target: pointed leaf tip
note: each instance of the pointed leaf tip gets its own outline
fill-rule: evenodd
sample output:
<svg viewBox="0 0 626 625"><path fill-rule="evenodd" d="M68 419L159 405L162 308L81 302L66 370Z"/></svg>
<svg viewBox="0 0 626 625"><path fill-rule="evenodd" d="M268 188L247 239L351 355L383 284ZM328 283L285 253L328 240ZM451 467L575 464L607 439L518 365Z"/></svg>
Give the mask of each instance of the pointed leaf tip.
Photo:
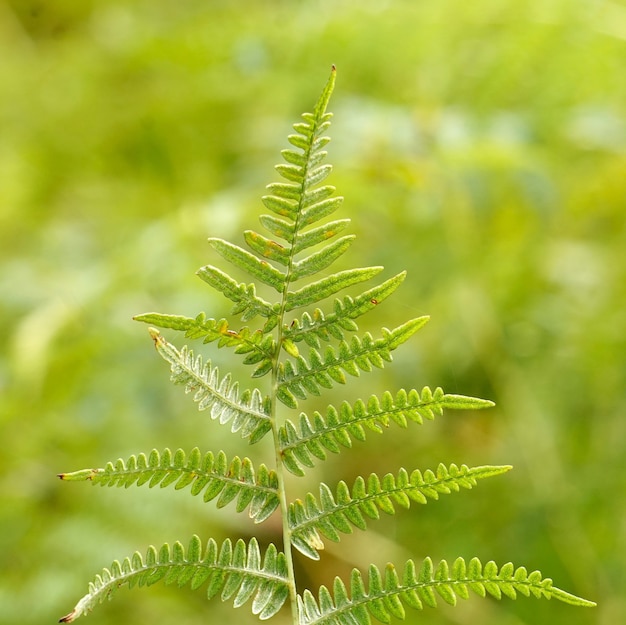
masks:
<svg viewBox="0 0 626 625"><path fill-rule="evenodd" d="M69 623L74 621L76 617L76 612L75 610L70 613L59 619L58 623Z"/></svg>
<svg viewBox="0 0 626 625"><path fill-rule="evenodd" d="M64 481L87 481L91 480L98 474L99 470L97 469L84 469L73 472L56 474L58 478Z"/></svg>
<svg viewBox="0 0 626 625"><path fill-rule="evenodd" d="M314 115L319 119L325 114L327 106L334 88L336 76L336 67L333 63L331 67L331 72L329 78L315 107L314 111Z"/></svg>
<svg viewBox="0 0 626 625"><path fill-rule="evenodd" d="M471 409L484 409L494 407L495 405L494 401L479 398L454 394L446 394L444 397L443 407L450 409L456 409L460 410Z"/></svg>
<svg viewBox="0 0 626 625"><path fill-rule="evenodd" d="M572 594L559 588L552 587L550 590L552 597L570 605L581 607L596 607L597 603Z"/></svg>

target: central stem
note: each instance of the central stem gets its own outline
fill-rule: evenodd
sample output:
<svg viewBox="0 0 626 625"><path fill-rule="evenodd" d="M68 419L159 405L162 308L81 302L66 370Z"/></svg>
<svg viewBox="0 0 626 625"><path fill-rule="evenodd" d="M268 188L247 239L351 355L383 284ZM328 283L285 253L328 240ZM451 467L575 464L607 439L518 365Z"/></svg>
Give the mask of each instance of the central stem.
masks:
<svg viewBox="0 0 626 625"><path fill-rule="evenodd" d="M274 367L272 373L272 430L275 453L275 465L278 481L278 486L282 524L283 549L287 567L289 592L293 625L298 625L298 614L297 591L293 561L293 557L291 543L291 530L289 526L287 497L285 481L285 470L282 457L278 434L278 427L276 409L276 402L278 383L277 367Z"/></svg>
<svg viewBox="0 0 626 625"><path fill-rule="evenodd" d="M293 624L298 625L299 620L298 599L293 560L291 537L291 529L289 525L288 505L285 481L286 471L283 461L279 436L279 428L277 416L277 407L279 384L279 372L280 356L283 346L287 298L292 277L295 258L295 246L302 223L301 219L308 185L307 180L309 170L312 165L311 156L314 149L315 136L324 115L327 104L333 89L336 68L333 66L330 78L315 109L308 145L303 149L304 163L302 167L302 176L298 195L299 199L290 243L290 251L282 290L277 327L277 340L272 369L271 392L271 418L280 504L282 521L283 547L287 567L289 591Z"/></svg>
<svg viewBox="0 0 626 625"><path fill-rule="evenodd" d="M289 581L288 583L293 625L298 625L299 619L296 584L291 541L291 529L289 525L288 507L285 480L286 471L283 461L279 437L279 428L277 410L277 402L279 383L279 367L283 338L284 320L287 296L290 284L294 259L293 246L297 237L299 223L300 211L299 209L295 223L293 240L291 242L291 251L287 268L286 276L281 297L281 304L278 317L276 351L272 369L271 392L271 414L272 430L275 454L275 465L277 474L282 524L283 550L285 556ZM304 188L301 193L304 195Z"/></svg>
<svg viewBox="0 0 626 625"><path fill-rule="evenodd" d="M275 465L277 474L282 523L283 547L287 567L289 582L288 582L293 625L298 625L299 619L295 573L293 563L293 555L291 543L291 529L289 525L288 507L285 480L286 471L283 461L279 437L279 427L277 417L277 402L279 382L279 370L280 356L283 340L284 319L288 290L290 285L294 258L293 247L295 243L299 229L300 209L298 211L294 226L294 234L291 243L291 251L281 298L281 304L278 317L277 332L276 352L272 369L271 417L275 456ZM304 188L302 188L302 198L304 195Z"/></svg>

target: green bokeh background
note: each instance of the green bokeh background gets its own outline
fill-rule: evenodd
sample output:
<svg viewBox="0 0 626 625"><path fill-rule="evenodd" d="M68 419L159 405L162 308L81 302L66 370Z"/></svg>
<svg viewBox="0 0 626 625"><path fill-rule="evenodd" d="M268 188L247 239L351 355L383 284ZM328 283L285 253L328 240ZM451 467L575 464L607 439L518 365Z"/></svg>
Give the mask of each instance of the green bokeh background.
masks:
<svg viewBox="0 0 626 625"><path fill-rule="evenodd" d="M605 625L626 622L626 477L626 286L626 4L620 0L495 0L215 2L210 1L0 1L0 284L1 288L0 623L52 624L72 607L95 572L139 548L190 537L248 537L258 530L262 542L278 539L275 519L256 529L246 517L170 490L98 490L82 484L61 484L54 475L163 446L219 450L266 459L267 445L250 448L199 412L170 382L144 328L130 318L147 310L217 317L228 313L228 304L193 276L197 267L217 260L205 242L209 234L240 242L242 230L256 227L264 185L278 178L272 167L294 120L314 103L334 62L338 68L330 160L336 167L331 181L346 198L341 216L349 216L358 238L343 266L384 264L386 277L408 268L406 284L364 324L373 331L425 313L433 319L384 371L362 377L306 407L391 389L442 385L447 391L490 397L498 408L474 414L450 413L431 424L377 436L318 467L294 492L364 472L433 467L439 463L514 464L515 470L467 492L383 520L329 548L324 560L299 569L300 583L315 586L358 567L415 557L496 559L540 569L561 587L600 603L595 610L576 609L553 601L472 599L456 607L408 614L407 623L509 625ZM91 624L257 622L247 609L205 600L202 592L158 587L122 593L88 617ZM225 370L248 374L237 362L209 347L200 348Z"/></svg>

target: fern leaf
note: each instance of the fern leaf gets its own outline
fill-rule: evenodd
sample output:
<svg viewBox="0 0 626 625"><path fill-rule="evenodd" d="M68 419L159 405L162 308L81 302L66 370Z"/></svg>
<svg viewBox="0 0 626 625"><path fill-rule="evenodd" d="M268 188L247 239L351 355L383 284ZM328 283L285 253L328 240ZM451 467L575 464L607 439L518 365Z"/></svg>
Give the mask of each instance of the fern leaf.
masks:
<svg viewBox="0 0 626 625"><path fill-rule="evenodd" d="M267 334L259 330L254 331L246 326L237 331L230 328L227 319L207 319L204 312L193 318L183 316L154 313L145 313L136 316L132 319L162 328L172 329L183 332L186 338L197 339L203 339L203 343L209 343L217 341L218 348L229 347L234 348L234 353L247 355L243 363L261 365L271 361L276 349L276 344L271 334Z"/></svg>
<svg viewBox="0 0 626 625"><path fill-rule="evenodd" d="M338 258L345 253L355 238L355 234L342 237L312 254L293 264L290 280L295 281L307 276L317 273L327 268Z"/></svg>
<svg viewBox="0 0 626 625"><path fill-rule="evenodd" d="M314 196L305 192L303 206L300 212L298 222L299 228L304 228L317 222L330 215L337 210L343 201L343 198L339 196L312 203L310 201ZM332 166L326 165L313 170L304 182L307 188L317 184L327 177L332 170ZM326 189L335 191L333 187L328 186Z"/></svg>
<svg viewBox="0 0 626 625"><path fill-rule="evenodd" d="M384 363L392 361L391 352L408 339L428 321L428 317L421 317L407 322L393 330L383 329L381 338L375 340L368 332L361 338L353 336L350 342L341 341L336 352L332 346L327 346L323 357L314 347L310 349L308 362L300 355L295 361L295 367L290 360L280 364L278 370L278 398L292 409L297 407L297 398L304 399L310 394L320 395L320 387L331 388L336 383L346 383L345 373L354 376L359 376L361 371L370 372L374 367L383 369Z"/></svg>
<svg viewBox="0 0 626 625"><path fill-rule="evenodd" d="M497 599L503 596L515 599L518 593L526 597L554 599L579 607L593 607L594 603L573 595L553 586L552 579L543 577L540 571L529 572L523 567L515 568L513 564L508 563L499 568L492 560L484 566L476 557L467 564L459 557L450 568L444 559L435 566L430 558L426 558L418 570L413 560L407 560L401 578L392 563L387 565L383 575L374 564L369 567L367 589L362 575L357 569L353 570L350 582L350 596L344 584L339 578L335 579L332 593L325 586L321 586L317 600L308 589L298 599L301 625L370 625L372 617L384 623L389 623L393 617L405 619L405 607L421 610L425 606L436 607L438 598L454 606L458 597L468 599L470 590L482 597L489 595Z"/></svg>
<svg viewBox="0 0 626 625"><path fill-rule="evenodd" d="M177 542L171 547L166 543L158 550L151 546L144 557L138 552L121 562L115 560L111 567L102 571L89 586L88 592L69 614L59 620L64 623L69 623L86 614L103 601L110 598L121 586L148 586L162 580L167 584L175 583L181 587L189 584L194 590L207 583L207 595L209 599L220 593L223 601L233 599L235 607L239 607L253 596L252 612L267 620L281 608L288 595L288 577L284 554L277 551L274 545L270 544L263 559L256 539L252 538L248 544L240 540L233 545L229 539L225 540L219 549L214 539L209 539L203 554L201 541L197 536L193 536L186 551L181 543Z"/></svg>
<svg viewBox="0 0 626 625"><path fill-rule="evenodd" d="M58 475L64 481L89 481L95 485L128 488L135 484L139 486L146 484L151 488L158 485L162 488L173 485L176 490L190 487L191 494L195 496L202 494L205 503L217 498L217 507L221 508L236 499L236 508L239 513L249 507L249 516L259 523L267 519L279 505L278 490L278 479L276 473L262 464L255 470L250 459L235 457L229 462L222 451L215 456L212 452L202 453L195 447L187 456L181 448L174 453L167 449L160 453L155 449L147 456L142 453L136 456L107 463L104 468L85 470Z"/></svg>
<svg viewBox="0 0 626 625"><path fill-rule="evenodd" d="M249 438L251 443L259 441L271 428L268 398L264 399L259 390L245 391L240 395L237 382L232 383L229 374L220 380L217 368L212 367L210 362L203 363L201 356L194 357L193 352L185 347L180 351L164 339L156 329L150 329L157 351L171 366L171 378L174 383L184 385L186 393L192 392L200 410L210 409L211 419L219 419L221 424L231 423L231 432L240 431L243 438Z"/></svg>
<svg viewBox="0 0 626 625"><path fill-rule="evenodd" d="M340 291L353 285L369 279L378 274L384 268L380 267L369 267L367 268L359 268L342 271L331 275L309 284L296 291L289 291L286 298L285 310L288 311L318 303Z"/></svg>
<svg viewBox="0 0 626 625"><path fill-rule="evenodd" d="M351 220L346 218L346 219L335 220L299 233L295 238L293 245L293 253L297 254L306 249L328 241L346 228L350 224Z"/></svg>
<svg viewBox="0 0 626 625"><path fill-rule="evenodd" d="M268 194L262 198L263 205L276 215L261 215L261 222L270 233L288 243L284 246L255 233L248 233L246 240L251 249L265 258L269 258L289 268L287 280L291 281L319 271L327 266L347 248L350 238L334 244L325 250L300 261L294 265L294 255L305 249L327 241L347 224L347 220L339 220L303 234L304 229L331 214L339 207L344 198L334 196L334 187L327 185L320 186L332 170L332 165L322 164L327 154L323 149L330 139L322 134L329 128L331 114L326 112L326 107L334 86L335 74L334 70L313 113L307 113L302 116L303 121L296 123L293 127L297 134L288 135L288 140L293 147L282 151L285 162L276 166L277 173L288 182L274 183L267 186Z"/></svg>
<svg viewBox="0 0 626 625"><path fill-rule="evenodd" d="M288 242L293 241L296 227L295 223L291 223L279 217L271 215L260 215L259 220L264 227L273 235Z"/></svg>
<svg viewBox="0 0 626 625"><path fill-rule="evenodd" d="M244 231L244 238L248 246L259 255L264 258L275 261L284 266L288 266L290 259L289 249L277 242L267 238L260 234L251 230Z"/></svg>
<svg viewBox="0 0 626 625"><path fill-rule="evenodd" d="M368 431L380 433L393 423L402 427L441 415L444 409L479 409L493 404L484 400L429 390L389 393L327 409L325 416L301 414L296 425L287 419L279 429L275 421L276 399L293 409L299 401L347 379L385 366L394 350L428 322L428 317L413 319L392 330L383 328L380 339L360 333L356 320L391 295L406 277L403 272L352 297L344 294L322 312L320 302L376 276L383 267L360 267L329 274L326 270L350 248L355 236L341 234L351 221L331 217L344 201L326 181L333 168L325 160L332 114L326 110L335 82L335 67L312 113L305 113L288 138L291 147L282 151L283 162L275 167L283 181L269 184L262 202L271 214L260 216L261 224L274 239L249 229L243 233L248 250L220 238L208 238L216 253L257 282L244 284L211 264L199 269L196 275L232 302L232 315L238 315L243 327L234 331L227 320L146 313L134 319L184 333L186 337L231 348L254 368L253 378L272 373L270 398L255 389L241 391L229 373L221 379L216 368L186 347L178 350L151 327L149 331L159 355L170 365L172 381L191 393L200 410L208 409L210 416L255 444L271 430L275 451L280 457L276 472L262 464L255 468L249 458L209 452L158 450L107 463L105 467L60 474L60 479L116 487L142 486L187 490L220 508L232 503L259 524L282 506L284 542L317 561L326 539L336 541L357 529L366 530L369 520L451 493L473 488L480 479L506 473L511 466L440 465L435 469L357 478L351 488L341 480L333 490L322 482L319 492L287 504L282 467L301 477L315 462L365 439ZM290 596L293 618L301 624L370 625L372 617L383 623L405 618L405 608L436 607L439 599L452 605L472 592L481 596L554 598L575 606L596 605L555 587L539 572L472 559L468 564L460 557L454 563L407 560L401 576L390 563L383 572L372 564L366 579L354 569L348 587L337 577L331 590L321 585L317 598L308 590L298 597L291 552L282 553L271 543L263 556L256 540L216 543L212 538L205 545L194 535L186 548L179 542L117 561L97 575L86 594L60 622L70 623L113 595L121 587L147 586L160 581L196 589L205 585L207 597L233 601L235 608L251 601L251 611L262 619L273 617ZM259 282L280 294L269 302L255 293ZM262 328L256 331L244 324L260 316Z"/></svg>
<svg viewBox="0 0 626 625"><path fill-rule="evenodd" d="M392 422L405 429L410 421L421 425L424 419L430 420L442 415L444 409L480 409L493 406L493 402L476 398L444 393L440 386L433 391L428 387L424 387L421 393L414 389L408 392L402 389L394 396L387 391L380 398L373 394L366 403L360 400L351 405L347 402L343 402L338 409L331 405L327 408L325 417L316 411L311 418L301 412L297 428L289 419L279 428L279 441L284 464L293 473L300 476L304 474L304 468L313 468L315 459L326 460L327 452L338 453L344 448L351 448L353 439L364 441L368 432L382 433Z"/></svg>
<svg viewBox="0 0 626 625"><path fill-rule="evenodd" d="M315 560L319 559L318 549L324 548L321 535L338 543L341 533L352 533L354 527L365 531L368 519L378 520L381 511L393 515L397 506L408 509L412 502L424 504L430 499L438 499L440 494L447 494L473 488L479 479L495 476L510 470L511 466L482 466L471 468L464 465L451 464L448 468L441 463L434 472L430 470L422 472L415 470L410 474L402 468L396 477L390 473L381 478L373 472L366 480L358 476L351 490L344 481L339 481L334 496L327 484L321 483L319 500L309 493L304 501L298 500L290 504L288 517L292 534L292 544L303 553Z"/></svg>
<svg viewBox="0 0 626 625"><path fill-rule="evenodd" d="M239 268L266 284L274 288L279 292L282 292L285 281L285 275L266 261L258 258L240 247L222 239L216 238L210 238L209 242L214 249L223 257Z"/></svg>
<svg viewBox="0 0 626 625"><path fill-rule="evenodd" d="M277 317L277 312L272 305L256 295L256 289L254 284L247 284L239 283L223 271L210 265L198 269L197 274L201 279L214 288L219 291L229 299L235 303L231 310L231 314L241 314L242 321L246 322L258 316L269 318Z"/></svg>
<svg viewBox="0 0 626 625"><path fill-rule="evenodd" d="M231 330L229 326L229 322L224 318L217 320L211 318L207 319L205 314L201 313L194 318L183 316L151 312L134 316L133 319L154 326L164 329L172 329L184 333L186 338L202 338L206 344L217 340L230 340L236 337L237 333Z"/></svg>
<svg viewBox="0 0 626 625"><path fill-rule="evenodd" d="M308 345L320 349L320 339L326 341L333 339L341 340L345 338L344 331L354 332L358 330L358 326L354 320L373 309L395 291L405 278L407 272L403 272L382 283L362 293L356 297L345 296L342 300L336 298L333 312L326 315L319 309L315 310L312 315L305 311L300 319L295 319L289 327L284 329L284 336L295 342L304 340Z"/></svg>

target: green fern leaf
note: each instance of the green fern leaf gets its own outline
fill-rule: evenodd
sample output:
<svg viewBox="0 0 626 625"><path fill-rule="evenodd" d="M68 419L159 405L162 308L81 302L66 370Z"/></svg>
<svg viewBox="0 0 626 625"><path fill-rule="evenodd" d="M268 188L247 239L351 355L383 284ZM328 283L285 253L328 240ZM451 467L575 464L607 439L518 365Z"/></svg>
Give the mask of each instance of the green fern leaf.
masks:
<svg viewBox="0 0 626 625"><path fill-rule="evenodd" d="M353 406L344 401L338 409L333 406L328 406L325 417L316 411L311 418L301 412L297 428L289 419L279 428L279 443L284 464L293 473L300 476L304 474L304 468L313 468L315 459L326 460L327 452L338 453L344 448L351 448L353 438L359 441L365 441L367 432L382 433L392 422L406 429L409 421L422 424L424 419L430 420L442 415L444 409L480 409L493 406L493 402L476 398L444 393L440 386L433 391L428 387L424 387L421 393L414 389L407 392L402 388L395 397L387 391L379 398L373 394L366 403L359 399Z"/></svg>
<svg viewBox="0 0 626 625"><path fill-rule="evenodd" d="M343 201L343 197L333 197L312 203L311 199L316 196L309 194L305 191L304 200L298 221L300 228L304 228L317 222L330 215L337 210ZM306 189L316 185L327 177L332 170L332 165L325 165L312 171L305 181ZM334 193L334 187L322 187L322 189L333 190Z"/></svg>
<svg viewBox="0 0 626 625"><path fill-rule="evenodd" d="M242 283L212 264L198 269L197 276L232 302L232 311L244 326L235 331L225 319L207 319L203 312L194 318L146 312L136 320L185 333L185 337L230 348L253 368L253 378L271 373L271 397L255 389L241 392L229 374L221 378L216 367L184 346L178 351L151 326L150 333L160 356L170 365L172 381L191 393L200 408L254 444L271 430L278 465L275 471L236 456L229 460L223 454L163 450L106 463L106 467L61 474L60 479L117 487L141 486L182 489L222 507L231 503L260 523L281 506L284 554L270 544L263 558L256 540L218 543L210 539L204 548L196 535L186 549L178 542L115 562L92 582L87 593L61 622L72 622L121 588L163 583L206 589L207 597L233 601L235 608L251 601L252 612L262 619L273 617L290 596L293 619L302 624L369 625L372 618L385 623L405 617L405 608L436 607L440 600L452 605L470 595L516 598L518 594L555 599L579 606L595 605L557 588L537 570L529 574L525 568L458 559L450 566L443 559L436 567L428 557L419 567L409 559L401 576L390 563L383 572L370 565L366 583L358 570L352 573L349 588L337 577L331 590L322 585L316 598L309 590L297 596L291 547L316 560L327 539L335 541L357 529L366 530L369 520L448 494L475 487L477 480L507 472L510 466L439 466L435 469L357 478L351 488L341 480L334 491L322 482L317 497L311 493L288 504L285 488L284 469L300 476L317 461L365 439L368 431L380 433L393 423L402 427L441 415L444 409L480 409L494 404L485 400L444 393L442 389L389 393L327 409L325 416L300 414L297 425L286 419L280 429L276 422L277 400L294 409L299 401L391 361L393 352L428 321L428 317L415 318L375 339L368 333L361 334L356 320L390 296L404 280L404 272L352 296L342 294L323 312L319 303L376 276L383 267L361 267L328 274L327 269L350 248L355 236L341 235L351 220L329 218L344 201L326 181L333 167L325 162L331 116L326 110L335 82L335 67L312 113L304 114L288 138L291 147L282 151L284 162L275 167L283 181L270 184L261 201L271 214L261 215L261 224L274 239L249 229L243 233L247 249L213 236L209 242L219 255L257 282L279 293L271 302L257 295L255 283ZM245 324L260 317L259 330Z"/></svg>
<svg viewBox="0 0 626 625"><path fill-rule="evenodd" d="M277 551L274 545L270 544L262 561L260 550L256 539L252 538L247 545L241 539L233 546L228 538L219 548L213 539L209 540L203 554L200 538L193 536L186 551L180 542L175 543L172 548L166 543L158 551L153 547L149 548L144 559L138 552L121 562L115 560L111 567L102 571L89 586L88 592L69 614L59 620L64 623L69 623L86 614L103 601L110 598L121 587L148 586L162 580L167 584L175 583L181 587L189 584L194 590L207 583L207 597L211 598L221 592L222 601L233 599L235 607L239 607L255 594L251 610L262 619L270 618L281 608L288 595L288 576L284 554Z"/></svg>
<svg viewBox="0 0 626 625"><path fill-rule="evenodd" d="M385 361L392 361L391 352L408 339L428 321L428 317L421 317L410 321L391 331L383 328L383 336L375 341L369 332L360 337L353 336L350 342L342 341L338 347L338 354L331 346L327 347L323 357L312 347L309 352L309 363L301 356L295 360L295 368L290 360L279 364L278 373L279 386L278 390L281 401L291 407L298 407L296 398L305 399L309 394L320 395L320 387L331 388L336 383L346 383L345 373L354 376L359 376L361 371L370 372L374 367L383 369Z"/></svg>
<svg viewBox="0 0 626 625"><path fill-rule="evenodd" d="M282 239L285 241L291 242L294 238L295 228L295 224L273 215L260 215L259 220L266 230L278 238Z"/></svg>
<svg viewBox="0 0 626 625"><path fill-rule="evenodd" d="M178 490L190 487L191 494L195 496L202 494L205 503L217 498L217 507L221 508L236 499L236 508L239 513L249 507L249 514L258 524L268 518L279 505L278 490L278 479L276 473L262 464L255 470L250 459L235 457L229 462L222 451L215 456L211 451L203 454L195 447L188 455L180 448L173 455L169 448L160 453L153 449L148 456L142 453L125 461L121 459L106 464L105 468L85 470L58 475L64 481L89 481L95 485L128 488L135 484L139 486L145 484L151 488L158 485L162 488L172 485Z"/></svg>
<svg viewBox="0 0 626 625"><path fill-rule="evenodd" d="M285 275L270 264L265 260L261 260L252 254L241 248L227 241L217 238L210 238L209 243L220 255L240 269L280 292L282 292L285 281Z"/></svg>
<svg viewBox="0 0 626 625"><path fill-rule="evenodd" d="M271 428L269 413L269 399L263 399L261 393L256 389L239 394L238 383L231 383L229 374L220 381L217 369L212 367L210 362L203 363L201 356L194 357L193 353L185 347L180 351L163 339L157 330L151 329L150 332L158 352L171 365L171 378L174 383L184 385L186 392L192 392L200 410L210 409L211 419L219 419L221 424L231 423L231 432L240 431L243 438L249 438L251 443L259 441Z"/></svg>
<svg viewBox="0 0 626 625"><path fill-rule="evenodd" d="M269 216L261 216L262 224L268 217L272 223L268 230L276 228L281 231L280 238L284 238L291 243L302 241L302 237L308 236L296 231L306 226L298 220L298 224L285 228L283 224L287 223L281 217L285 217L295 222L299 214L306 210L316 209L317 215L327 216L337 209L343 198L339 197L332 197L336 189L330 185L325 185L315 189L310 183L303 192L302 185L279 183L273 183L266 186L271 195L262 196L262 201L265 206L280 217L276 218ZM297 141L299 147L303 152L303 158L307 154L314 156L315 150L319 143L304 136L291 135L287 138L292 144ZM291 235L288 239L281 235L288 234L289 230ZM300 244L300 250L310 246ZM308 218L306 225L310 225L310 212ZM331 171L327 167L326 172ZM324 157L327 152L323 152Z"/></svg>
<svg viewBox="0 0 626 625"><path fill-rule="evenodd" d="M333 312L326 315L319 309L315 310L312 315L305 311L300 319L295 319L290 326L284 329L284 336L292 341L297 342L304 340L308 345L320 349L320 340L328 341L332 339L344 340L344 331L354 332L359 329L354 320L373 309L396 290L404 279L406 272L402 272L390 279L362 293L356 297L345 296L342 300L336 298Z"/></svg>
<svg viewBox="0 0 626 625"><path fill-rule="evenodd" d="M292 282L302 278L322 271L328 267L338 258L345 253L355 238L355 235L347 235L322 248L315 253L308 256L293 264L290 279Z"/></svg>
<svg viewBox="0 0 626 625"><path fill-rule="evenodd" d="M277 318L277 310L269 303L256 295L256 288L254 284L239 283L223 271L208 264L197 271L197 276L235 303L230 312L241 316L241 321L246 322L258 316L269 318Z"/></svg>
<svg viewBox="0 0 626 625"><path fill-rule="evenodd" d="M193 318L183 316L154 313L145 313L136 316L132 319L162 328L172 329L183 332L186 338L197 339L203 339L203 343L209 343L217 341L218 348L229 347L234 348L234 353L245 355L244 364L256 364L257 368L271 361L276 349L276 344L272 335L258 330L253 331L249 327L244 327L237 331L230 329L227 319L207 319L204 313L200 313L197 317ZM259 377L255 370L254 376Z"/></svg>
<svg viewBox="0 0 626 625"><path fill-rule="evenodd" d="M324 585L320 588L317 600L308 589L298 599L301 625L370 625L372 617L383 623L389 623L393 617L405 619L405 607L421 610L425 606L436 607L438 598L451 605L455 605L458 597L467 599L470 590L482 597L488 594L498 600L504 595L514 600L518 593L538 598L555 599L579 607L593 607L594 603L578 597L553 586L552 579L543 577L539 570L528 574L524 567L515 568L510 562L500 568L492 561L483 566L477 558L472 559L467 567L463 558L457 559L451 568L445 560L436 565L427 557L418 570L413 560L408 560L401 578L392 564L388 564L383 575L375 565L369 566L367 590L360 571L354 569L351 576L351 597L341 579L336 578L332 594Z"/></svg>
<svg viewBox="0 0 626 625"><path fill-rule="evenodd" d="M289 250L277 242L267 238L260 234L254 231L249 230L244 232L244 239L249 247L263 258L275 261L284 266L288 266L290 258Z"/></svg>
<svg viewBox="0 0 626 625"><path fill-rule="evenodd" d="M286 298L285 310L289 311L314 304L333 295L338 292L375 276L384 268L381 267L369 267L346 270L336 273L309 284L296 291L289 291Z"/></svg>
<svg viewBox="0 0 626 625"><path fill-rule="evenodd" d="M304 250L326 242L341 232L351 223L351 219L342 219L332 221L310 229L298 233L294 241L293 236L288 240L293 240L293 253L297 254Z"/></svg>
<svg viewBox="0 0 626 625"><path fill-rule="evenodd" d="M321 483L319 500L309 493L304 501L298 500L290 504L288 516L293 546L312 559L319 560L318 550L323 548L323 541L320 535L338 543L341 533L347 534L352 533L354 527L365 531L368 519L378 520L381 511L388 514L395 514L396 505L408 510L412 502L424 504L430 499L438 499L440 494L449 494L464 489L471 489L477 484L477 480L502 474L510 470L511 466L482 466L470 468L465 465L452 464L448 467L440 463L435 472L428 470L423 473L418 470L409 473L402 468L397 475L387 474L381 479L373 472L366 481L358 476L351 490L344 481L339 481L334 496L327 484Z"/></svg>
<svg viewBox="0 0 626 625"><path fill-rule="evenodd" d="M344 237L297 261L295 255L310 247L327 242L346 226L349 220L339 220L304 231L310 226L330 215L339 207L344 198L334 196L334 187L327 185L319 186L331 172L333 166L322 163L327 154L322 148L330 141L323 133L329 128L331 115L325 109L334 85L334 69L314 112L302 115L303 121L293 125L296 134L288 135L288 140L296 149L287 149L282 152L285 163L275 166L278 172L287 182L268 184L268 194L262 198L264 205L277 216L261 215L261 222L270 233L286 242L286 246L249 230L245 235L248 246L263 258L273 260L288 268L286 276L274 268L266 269L267 260L254 262L239 249L233 250L232 246L221 251L235 257L229 259L245 270L284 293L286 284L320 272L326 268L347 250L354 237ZM369 278L381 269L354 270L333 275L288 293L283 310L290 310L325 298L350 285Z"/></svg>

